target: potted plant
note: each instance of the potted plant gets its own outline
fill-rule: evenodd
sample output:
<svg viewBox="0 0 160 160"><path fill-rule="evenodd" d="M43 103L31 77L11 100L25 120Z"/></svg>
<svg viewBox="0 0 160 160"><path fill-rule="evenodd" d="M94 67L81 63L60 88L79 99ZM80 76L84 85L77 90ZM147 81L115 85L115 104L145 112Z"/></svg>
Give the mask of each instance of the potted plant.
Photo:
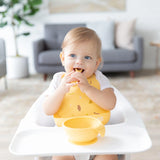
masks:
<svg viewBox="0 0 160 160"><path fill-rule="evenodd" d="M7 77L10 78L18 78L27 77L28 75L28 58L20 55L18 49L18 47L17 38L21 36L26 36L30 35L30 32L24 32L20 33L20 27L23 25L29 26L33 26L33 24L29 22L27 18L36 14L39 10L39 6L42 2L42 0L0 0L0 26L1 28L6 26L9 25L11 26L13 32L15 48L15 56L9 57L7 59Z"/></svg>

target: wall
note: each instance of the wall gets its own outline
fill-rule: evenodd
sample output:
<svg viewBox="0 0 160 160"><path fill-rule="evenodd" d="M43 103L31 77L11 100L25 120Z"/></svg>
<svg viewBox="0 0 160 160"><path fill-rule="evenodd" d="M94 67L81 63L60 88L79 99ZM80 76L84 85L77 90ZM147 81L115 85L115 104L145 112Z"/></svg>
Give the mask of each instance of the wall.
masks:
<svg viewBox="0 0 160 160"><path fill-rule="evenodd" d="M160 33L160 12L159 8L160 4L160 0L126 0L126 11L122 12L110 12L88 13L65 14L49 14L47 10L47 0L45 0L41 10L36 16L30 19L35 25L34 27L26 28L22 28L22 30L30 30L32 34L28 37L23 37L19 38L19 50L21 55L29 56L30 70L31 73L35 73L33 62L33 56L32 45L33 41L39 38L43 37L43 25L46 23L75 23L93 21L99 21L107 19L108 17L112 18L116 20L120 20L136 18L137 19L136 28L136 34L140 35L140 36L144 37L144 59L143 68L146 69L151 69L155 68L155 60L156 50L155 48L150 46L150 42L159 38L159 39L160 41L160 34L158 38L158 33ZM0 37L2 37L6 40L7 50L7 55L12 55L16 52L14 52L14 48L12 36L12 32L10 28L6 27L7 28L0 29Z"/></svg>

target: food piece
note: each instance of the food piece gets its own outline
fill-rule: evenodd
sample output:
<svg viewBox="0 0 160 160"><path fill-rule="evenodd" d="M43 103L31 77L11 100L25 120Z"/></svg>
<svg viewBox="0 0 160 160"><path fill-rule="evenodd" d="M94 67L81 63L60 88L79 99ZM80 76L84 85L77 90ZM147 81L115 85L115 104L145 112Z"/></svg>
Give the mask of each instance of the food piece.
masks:
<svg viewBox="0 0 160 160"><path fill-rule="evenodd" d="M84 69L78 68L74 68L74 71L82 73L84 72Z"/></svg>

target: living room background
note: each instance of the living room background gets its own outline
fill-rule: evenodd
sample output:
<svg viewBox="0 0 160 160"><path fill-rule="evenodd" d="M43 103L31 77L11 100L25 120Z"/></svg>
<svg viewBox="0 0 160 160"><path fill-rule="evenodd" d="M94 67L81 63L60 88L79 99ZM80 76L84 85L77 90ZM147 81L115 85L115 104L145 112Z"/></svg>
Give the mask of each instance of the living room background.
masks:
<svg viewBox="0 0 160 160"><path fill-rule="evenodd" d="M91 22L99 22L107 20L108 17L116 21L128 20L136 18L136 29L135 27L136 34L142 36L144 39L144 50L143 69L155 69L156 49L150 46L150 42L154 40L160 39L160 9L159 11L160 1L158 0L140 0L142 1L136 0L126 0L126 10L119 12L108 12L86 13L70 13L64 14L66 13L56 14L50 14L48 10L48 2L49 1L45 0L42 5L41 10L33 19L33 16L31 20L36 26L29 28L22 28L22 30L27 30L31 31L31 35L27 37L23 37L19 38L19 48L20 54L29 57L29 61L30 73L35 73L33 59L33 50L32 45L33 41L39 38L43 37L43 27L45 23L68 23ZM12 33L10 27L0 28L0 37L4 38L6 42L7 55L14 55L14 49L13 40L11 35Z"/></svg>

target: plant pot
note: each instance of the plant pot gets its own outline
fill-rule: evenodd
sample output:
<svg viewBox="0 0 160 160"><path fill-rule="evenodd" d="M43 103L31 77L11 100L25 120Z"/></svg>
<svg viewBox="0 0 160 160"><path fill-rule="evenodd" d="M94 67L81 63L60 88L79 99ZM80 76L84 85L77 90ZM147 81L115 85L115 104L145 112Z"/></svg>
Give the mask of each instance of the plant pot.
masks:
<svg viewBox="0 0 160 160"><path fill-rule="evenodd" d="M28 77L29 73L28 72L28 58L26 57L7 57L7 78L11 79L22 78Z"/></svg>

